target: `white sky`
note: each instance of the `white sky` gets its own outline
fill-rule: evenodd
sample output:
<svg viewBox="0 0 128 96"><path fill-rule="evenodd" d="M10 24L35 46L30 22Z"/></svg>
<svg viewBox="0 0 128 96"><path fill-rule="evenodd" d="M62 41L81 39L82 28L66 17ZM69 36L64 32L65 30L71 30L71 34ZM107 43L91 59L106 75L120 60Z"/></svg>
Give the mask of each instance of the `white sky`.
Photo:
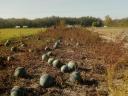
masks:
<svg viewBox="0 0 128 96"><path fill-rule="evenodd" d="M104 18L104 16L109 15L114 18L117 18L128 17L128 0L0 0L0 17L3 18L13 18L11 17L20 18L40 18L50 16L58 16L75 17L88 16L92 16L97 17Z"/></svg>

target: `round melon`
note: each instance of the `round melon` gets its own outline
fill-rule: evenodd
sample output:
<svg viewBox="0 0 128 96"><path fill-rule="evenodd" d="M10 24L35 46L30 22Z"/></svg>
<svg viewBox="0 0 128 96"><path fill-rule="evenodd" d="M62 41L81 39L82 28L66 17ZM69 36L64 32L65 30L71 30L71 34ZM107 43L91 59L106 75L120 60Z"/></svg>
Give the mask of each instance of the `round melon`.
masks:
<svg viewBox="0 0 128 96"><path fill-rule="evenodd" d="M76 62L74 61L69 61L68 65L67 65L70 71L71 71L75 70L76 66Z"/></svg>
<svg viewBox="0 0 128 96"><path fill-rule="evenodd" d="M7 61L10 61L14 59L14 57L12 56L8 56L7 59Z"/></svg>
<svg viewBox="0 0 128 96"><path fill-rule="evenodd" d="M11 46L11 51L14 52L16 52L18 50L17 47L13 46L12 48Z"/></svg>
<svg viewBox="0 0 128 96"><path fill-rule="evenodd" d="M47 54L43 54L42 56L42 60L45 61L49 60L48 59L48 58Z"/></svg>
<svg viewBox="0 0 128 96"><path fill-rule="evenodd" d="M22 48L26 46L25 44L21 44L20 47Z"/></svg>
<svg viewBox="0 0 128 96"><path fill-rule="evenodd" d="M40 83L39 81L40 85L41 86L45 88L50 87L54 84L54 78L48 74L45 74L41 76L40 79Z"/></svg>
<svg viewBox="0 0 128 96"><path fill-rule="evenodd" d="M58 42L60 44L61 43L61 39L59 39L55 42Z"/></svg>
<svg viewBox="0 0 128 96"><path fill-rule="evenodd" d="M26 96L26 91L22 88L18 86L14 86L11 91L11 96Z"/></svg>
<svg viewBox="0 0 128 96"><path fill-rule="evenodd" d="M27 73L24 67L20 67L16 68L16 69L14 73L14 76L17 77L26 77L27 75Z"/></svg>
<svg viewBox="0 0 128 96"><path fill-rule="evenodd" d="M65 73L69 71L68 68L68 66L67 65L63 65L61 68L61 72Z"/></svg>
<svg viewBox="0 0 128 96"><path fill-rule="evenodd" d="M45 54L48 56L52 56L52 51L50 51Z"/></svg>
<svg viewBox="0 0 128 96"><path fill-rule="evenodd" d="M57 42L56 41L53 47L55 49L59 47L59 43Z"/></svg>
<svg viewBox="0 0 128 96"><path fill-rule="evenodd" d="M47 45L45 48L45 51L50 51L51 50Z"/></svg>
<svg viewBox="0 0 128 96"><path fill-rule="evenodd" d="M3 44L7 47L10 45L10 41L8 40Z"/></svg>
<svg viewBox="0 0 128 96"><path fill-rule="evenodd" d="M54 60L54 58L49 58L48 60L48 64L52 64Z"/></svg>
<svg viewBox="0 0 128 96"><path fill-rule="evenodd" d="M59 68L62 66L62 65L60 61L61 60L55 59L57 60L54 60L52 64L54 66L52 67Z"/></svg>
<svg viewBox="0 0 128 96"><path fill-rule="evenodd" d="M70 82L80 82L81 81L81 77L79 72L75 71L70 74L70 79L69 77Z"/></svg>

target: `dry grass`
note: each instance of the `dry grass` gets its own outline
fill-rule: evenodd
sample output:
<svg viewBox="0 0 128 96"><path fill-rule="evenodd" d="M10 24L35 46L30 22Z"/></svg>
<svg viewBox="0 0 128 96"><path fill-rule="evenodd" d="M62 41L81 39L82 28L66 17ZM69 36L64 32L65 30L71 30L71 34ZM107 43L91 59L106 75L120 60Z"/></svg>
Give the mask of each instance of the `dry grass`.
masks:
<svg viewBox="0 0 128 96"><path fill-rule="evenodd" d="M87 49L94 54L95 57L99 57L102 56L104 60L107 71L107 75L106 75L108 86L109 91L110 89L110 96L126 96L128 91L128 80L127 69L125 69L123 73L124 75L124 76L120 81L120 82L124 82L120 85L117 84L117 87L114 83L113 85L114 80L114 76L117 74L115 70L118 65L119 61L120 63L124 57L125 58L127 51L126 53L126 49L123 48L123 41L121 41L121 37L122 33L121 32L125 30L123 29L118 28L116 29L112 29L114 28L108 29L104 29L101 31L105 30L106 34L110 31L110 33L109 35L111 36L110 34L114 34L115 31L119 33L115 33L116 35L117 36L111 38L114 38L116 41L116 43L110 42L108 43L104 42L100 42L102 41L97 33L93 33L85 29L77 29L73 28L75 29L66 29L69 31L67 32L66 33L64 29L63 31L63 35L62 35L60 30L56 30L56 32L54 32L58 34L54 34L54 36L58 36L62 37L67 40L73 39L73 41L78 42L79 42L84 45L87 45L88 47ZM127 31L126 29L128 28L125 28L126 32Z"/></svg>
<svg viewBox="0 0 128 96"><path fill-rule="evenodd" d="M109 38L113 41L117 40L118 35L119 36L123 36L122 35L128 36L127 32L128 34L128 28L126 27L127 28L117 27L109 27L107 28L93 28L92 30L92 28L88 30L91 30L95 32L97 32L101 35ZM118 39L119 39L119 38L118 37ZM120 39L121 39L121 38L120 37Z"/></svg>
<svg viewBox="0 0 128 96"><path fill-rule="evenodd" d="M99 37L98 33L94 33L90 31L85 28L65 28L61 29L63 28L52 29L52 28L48 30L47 31L45 35L50 37L51 38L57 38L55 39L61 38L68 42L69 40L69 42L72 41L76 43L78 42L82 44L88 44L93 43L93 44L101 41L100 37Z"/></svg>
<svg viewBox="0 0 128 96"><path fill-rule="evenodd" d="M103 38L110 41L107 46L101 46L101 50L102 50L101 54L103 55L105 59L104 58L106 65L107 63L107 74L106 78L108 83L108 87L110 92L110 96L127 96L128 94L128 74L127 76L128 72L128 67L124 65L128 65L127 60L128 60L127 55L128 57L127 50L128 49L124 49L123 46L128 43L126 39L125 41L123 40L128 38L124 38L128 36L127 31L128 33L128 28L116 28L110 27L106 28L94 28L88 29L94 32L98 32L101 36ZM113 45L111 41L114 41L114 43ZM98 53L100 53L100 50L98 50ZM115 78L116 75L119 78ZM127 48L127 46L125 47ZM119 66L120 64L120 68Z"/></svg>
<svg viewBox="0 0 128 96"><path fill-rule="evenodd" d="M124 59L126 55L126 49L123 48L123 41L120 41L121 34L115 36L117 37L114 39L118 41L115 43L111 42L107 43L108 42L102 42L102 41L98 34L96 33L91 32L83 28L74 28L72 29L62 29L64 30L59 29L53 30L54 29L49 29L47 34L50 34L51 37L56 38L62 37L63 39L68 41L69 42L73 40L75 43L78 42L81 44L86 45L87 49L86 47L87 51L94 53L93 54L94 58L102 57L102 58L104 62L104 66L106 67L107 71L106 79L107 79L108 88L110 92L109 93L110 96L126 96L126 92L128 88L128 84L127 73L128 71L124 71L125 77L120 81L125 80L121 86L120 85L115 87L114 83L113 85L114 80L114 76L117 74L115 70L118 65L118 63L122 61L123 57ZM110 30L105 30L107 31L111 30L111 33L113 29L108 29ZM119 29L116 30L116 31L118 30L119 32ZM113 30L115 31L115 29Z"/></svg>

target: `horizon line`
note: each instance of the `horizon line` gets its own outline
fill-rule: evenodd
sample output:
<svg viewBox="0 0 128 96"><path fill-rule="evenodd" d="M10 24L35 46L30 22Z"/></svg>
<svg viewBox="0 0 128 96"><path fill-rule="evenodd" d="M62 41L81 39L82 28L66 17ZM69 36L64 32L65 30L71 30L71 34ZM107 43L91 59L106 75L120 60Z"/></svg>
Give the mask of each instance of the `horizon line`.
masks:
<svg viewBox="0 0 128 96"><path fill-rule="evenodd" d="M87 16L62 16L50 15L52 16L48 16L36 17L0 17L2 19L13 19L11 18L18 19L27 19L31 20L38 19L47 18L54 17L67 18L75 18L88 17L93 17L103 19L105 19L105 16L107 16L106 14L104 17L90 16L85 15ZM128 18L128 15L127 17L123 17L113 18L110 14L109 16L113 19L121 19Z"/></svg>

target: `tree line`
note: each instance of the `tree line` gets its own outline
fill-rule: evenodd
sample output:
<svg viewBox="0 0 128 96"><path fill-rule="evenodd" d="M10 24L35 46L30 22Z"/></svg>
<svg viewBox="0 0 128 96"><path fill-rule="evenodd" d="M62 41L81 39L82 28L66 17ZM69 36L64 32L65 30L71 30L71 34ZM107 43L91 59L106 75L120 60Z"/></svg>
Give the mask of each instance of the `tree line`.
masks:
<svg viewBox="0 0 128 96"><path fill-rule="evenodd" d="M102 20L102 19L89 16L77 18L67 17L58 17L54 16L50 17L40 18L34 19L32 20L24 18L20 19L12 18L6 19L0 18L0 28L13 28L17 26L22 26L20 27L27 26L30 28L36 28L49 27L58 25L61 21L64 21L64 24L67 25L77 25L85 27L92 27L90 26L99 27L105 26L112 27L128 27L128 18L118 19L112 19L108 14L106 17L105 15L105 20Z"/></svg>
<svg viewBox="0 0 128 96"><path fill-rule="evenodd" d="M128 27L128 16L127 18L117 19L112 19L108 14L106 17L105 15L104 25L108 26L109 27Z"/></svg>
<svg viewBox="0 0 128 96"><path fill-rule="evenodd" d="M103 26L103 22L100 18L90 17L91 16L77 18L65 17L57 17L53 16L51 17L39 18L31 20L29 19L24 18L20 19L13 18L7 19L0 18L0 28L14 28L16 26L27 26L31 28L32 27L36 28L41 27L49 27L57 25L61 22L59 21L64 21L65 25L77 25L89 27L90 26L95 26L99 27Z"/></svg>

